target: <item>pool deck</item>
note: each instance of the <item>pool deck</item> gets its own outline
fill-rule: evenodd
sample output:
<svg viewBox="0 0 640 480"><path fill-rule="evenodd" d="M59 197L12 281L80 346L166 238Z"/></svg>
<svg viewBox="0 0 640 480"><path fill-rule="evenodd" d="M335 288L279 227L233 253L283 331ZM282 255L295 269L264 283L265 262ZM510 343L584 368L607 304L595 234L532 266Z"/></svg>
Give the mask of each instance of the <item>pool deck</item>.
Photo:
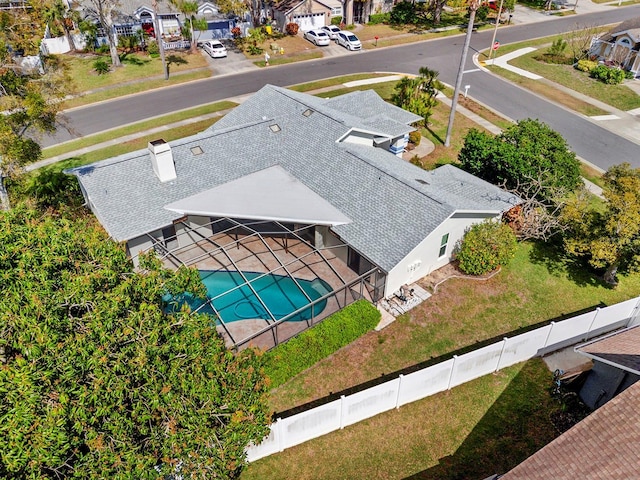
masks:
<svg viewBox="0 0 640 480"><path fill-rule="evenodd" d="M238 236L225 233L215 235L172 252L173 257L165 258L165 265L172 268L178 267L181 263L202 270L222 270L258 272L292 276L299 279L312 280L319 278L328 283L336 291L358 278L357 274L353 271L329 249L324 249L318 252L301 240L279 236L252 235ZM366 289L361 292L349 289L327 299L327 303L322 313L310 321L283 322L272 328L273 322L262 319L250 319L225 322L217 327L229 348L255 335L256 337L244 344L240 348L251 346L263 349L267 349L298 334L357 299L361 295L370 300Z"/></svg>

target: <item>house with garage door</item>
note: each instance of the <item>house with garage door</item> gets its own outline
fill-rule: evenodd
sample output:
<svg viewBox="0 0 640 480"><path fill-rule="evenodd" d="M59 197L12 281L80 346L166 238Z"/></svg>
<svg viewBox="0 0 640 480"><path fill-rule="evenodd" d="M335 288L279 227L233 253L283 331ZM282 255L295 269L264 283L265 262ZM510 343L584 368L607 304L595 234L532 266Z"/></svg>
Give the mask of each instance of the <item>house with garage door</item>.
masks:
<svg viewBox="0 0 640 480"><path fill-rule="evenodd" d="M206 301L189 301L193 308L215 316L219 331L232 348L257 345L267 348L289 338L360 298L373 302L398 294L399 290L451 261L455 245L471 224L498 217L519 201L515 196L449 164L428 172L401 159L408 135L420 117L383 101L374 91L359 91L326 99L267 85L202 133L171 142L153 141L145 149L67 171L77 177L87 203L113 240L122 242L136 265L144 252L155 251L168 267L197 267L210 294Z"/></svg>
<svg viewBox="0 0 640 480"><path fill-rule="evenodd" d="M283 31L287 23L294 23L298 24L301 31L306 31L319 28L330 23L332 14L332 7L323 2L316 0L283 0L273 6L272 11L272 15L277 27Z"/></svg>

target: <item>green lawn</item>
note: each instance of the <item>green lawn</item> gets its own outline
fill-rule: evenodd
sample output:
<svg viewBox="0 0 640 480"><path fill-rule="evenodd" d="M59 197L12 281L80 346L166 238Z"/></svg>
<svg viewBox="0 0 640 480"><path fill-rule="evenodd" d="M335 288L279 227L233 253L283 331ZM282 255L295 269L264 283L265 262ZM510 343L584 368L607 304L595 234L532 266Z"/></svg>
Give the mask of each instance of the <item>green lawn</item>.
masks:
<svg viewBox="0 0 640 480"><path fill-rule="evenodd" d="M584 270L558 256L554 250L544 245L525 243L520 245L511 264L490 280L482 281L452 279L440 286L434 296L381 331L370 333L271 392L270 401L274 411L282 411L371 380L442 355L449 355L457 350L515 330L602 303L612 304L637 296L640 291L640 275L621 277L618 289L610 289Z"/></svg>
<svg viewBox="0 0 640 480"><path fill-rule="evenodd" d="M390 411L260 460L248 466L241 476L241 480L264 479L324 479L392 479L432 480L483 479L494 473L504 473L553 439L557 434L549 419L549 413L558 407L548 393L551 375L541 360L537 359L480 378L443 393L403 406L398 410Z"/></svg>

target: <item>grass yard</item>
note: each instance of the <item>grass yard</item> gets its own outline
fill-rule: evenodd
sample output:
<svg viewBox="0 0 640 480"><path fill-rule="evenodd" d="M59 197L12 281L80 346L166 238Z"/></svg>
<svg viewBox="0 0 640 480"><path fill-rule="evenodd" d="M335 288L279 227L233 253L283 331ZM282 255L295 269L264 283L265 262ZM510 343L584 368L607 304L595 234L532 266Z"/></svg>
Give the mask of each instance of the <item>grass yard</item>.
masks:
<svg viewBox="0 0 640 480"><path fill-rule="evenodd" d="M623 84L617 85L608 85L589 76L588 72L582 72L569 65L548 64L534 59L543 54L546 49L541 49L511 60L510 64L542 76L547 79L595 99L621 110L630 110L640 107L640 96Z"/></svg>
<svg viewBox="0 0 640 480"><path fill-rule="evenodd" d="M279 65L317 58L322 58L321 48L302 38L302 34L293 36L286 35L279 39L269 38L259 45L265 51L257 55L252 55L246 50L243 52L246 58L252 60L255 65L262 67L266 66L264 59L265 52L269 53L270 57L269 65ZM284 48L284 54L279 53L280 48Z"/></svg>
<svg viewBox="0 0 640 480"><path fill-rule="evenodd" d="M494 473L504 473L557 436L548 414L557 407L547 391L551 381L551 375L539 358L466 383L451 390L407 405L305 443L250 464L241 476L241 480L264 479L395 479L428 480L483 479Z"/></svg>
<svg viewBox="0 0 640 480"><path fill-rule="evenodd" d="M193 54L186 52L168 52L166 57L170 76L169 80L164 80L162 65L160 58L152 58L146 54L128 54L122 60L123 66L106 74L98 75L95 71L93 64L98 58L104 59L110 64L109 56L89 54L65 55L61 57L69 69L69 74L75 81L74 92L77 96L64 102L64 108L70 108L106 100L153 89L186 82L211 76L211 72L207 67L207 61L200 52Z"/></svg>
<svg viewBox="0 0 640 480"><path fill-rule="evenodd" d="M618 289L611 289L603 285L595 276L587 274L583 269L557 257L554 250L544 245L525 243L520 244L515 257L509 266L487 281L453 279L442 284L431 298L381 331L369 333L270 393L270 404L274 411L280 412L381 377L440 356L447 356L460 349L497 336L602 303L609 305L637 296L640 289L640 275L621 277ZM425 283L425 288L432 288Z"/></svg>

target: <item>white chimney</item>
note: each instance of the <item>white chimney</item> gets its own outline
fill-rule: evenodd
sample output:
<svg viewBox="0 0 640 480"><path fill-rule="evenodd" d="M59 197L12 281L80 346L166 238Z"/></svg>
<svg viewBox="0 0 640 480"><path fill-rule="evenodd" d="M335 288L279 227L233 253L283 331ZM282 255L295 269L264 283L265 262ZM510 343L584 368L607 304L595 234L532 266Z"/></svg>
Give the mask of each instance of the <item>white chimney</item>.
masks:
<svg viewBox="0 0 640 480"><path fill-rule="evenodd" d="M148 147L150 154L153 169L156 175L159 179L163 183L175 180L177 178L175 166L170 145L162 139L148 142Z"/></svg>

